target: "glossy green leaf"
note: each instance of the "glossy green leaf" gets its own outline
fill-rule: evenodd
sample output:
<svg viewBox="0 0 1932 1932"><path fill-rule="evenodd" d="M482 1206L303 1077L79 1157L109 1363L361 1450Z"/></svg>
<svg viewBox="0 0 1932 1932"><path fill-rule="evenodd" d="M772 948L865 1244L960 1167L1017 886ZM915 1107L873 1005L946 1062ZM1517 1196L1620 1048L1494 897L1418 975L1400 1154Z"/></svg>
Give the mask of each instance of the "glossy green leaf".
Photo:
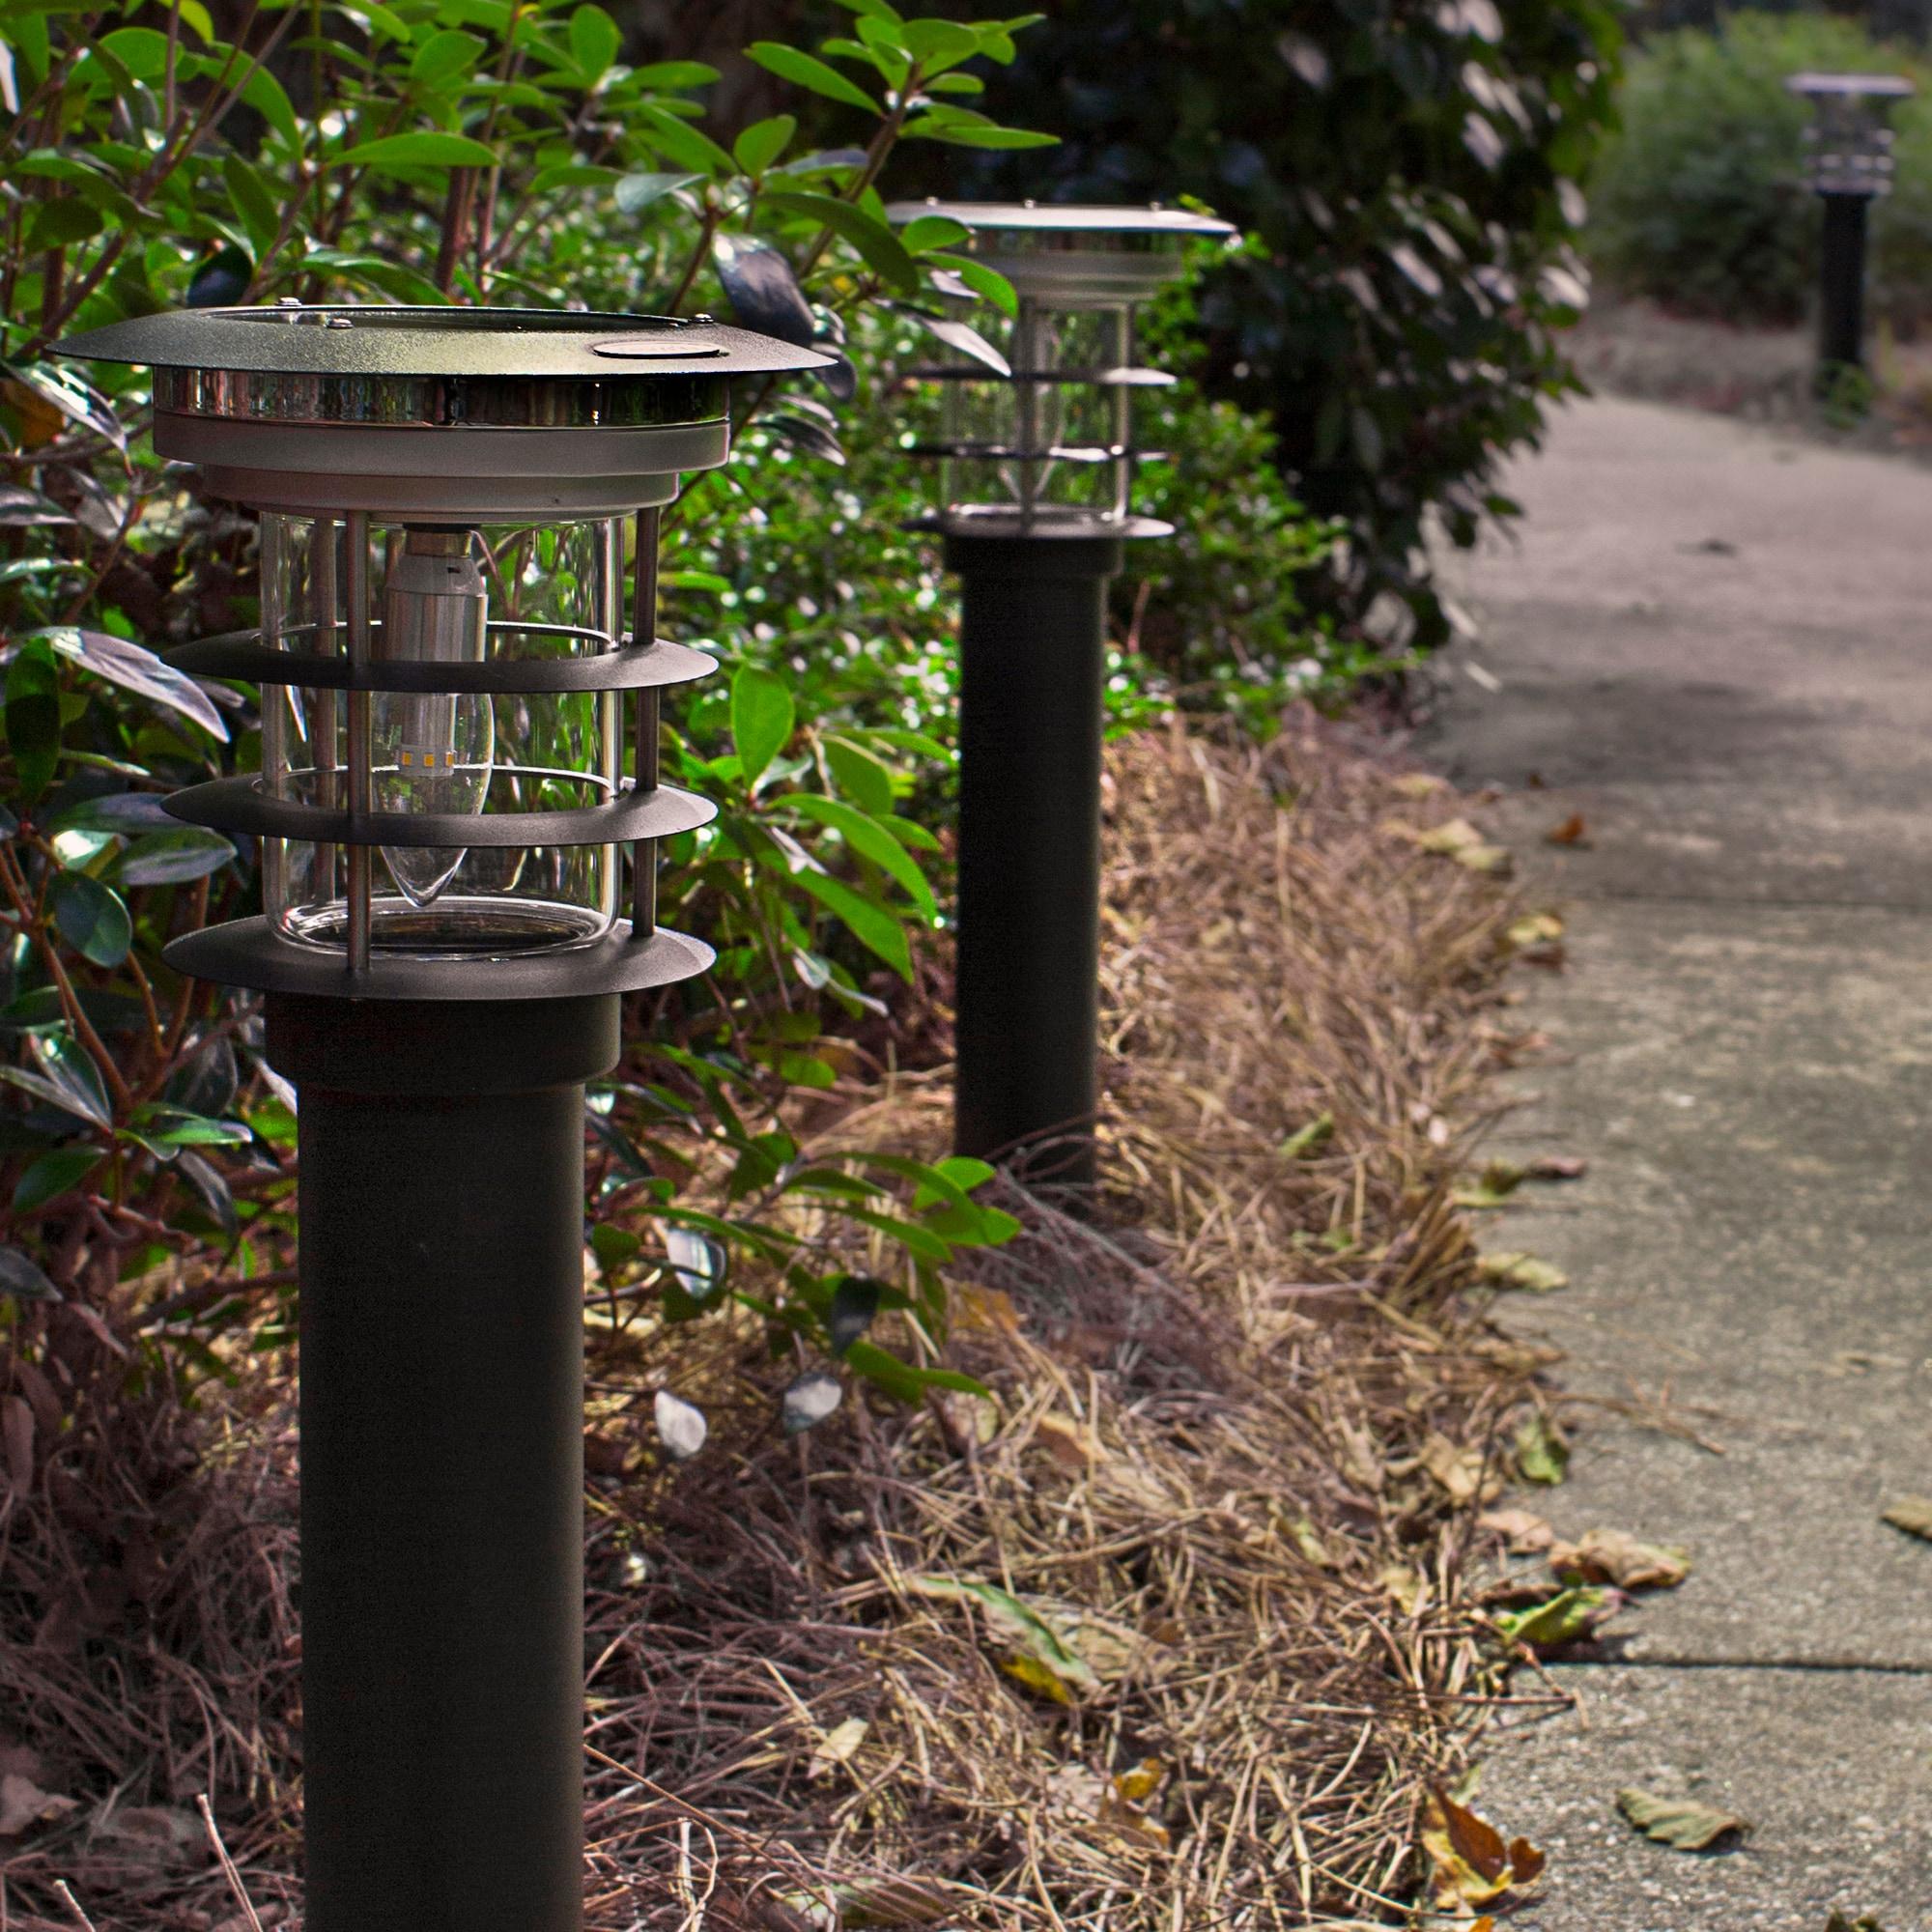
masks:
<svg viewBox="0 0 1932 1932"><path fill-rule="evenodd" d="M117 894L85 872L63 872L55 881L49 895L55 923L63 938L92 963L103 967L116 967L126 958L131 942L131 923L127 906Z"/></svg>
<svg viewBox="0 0 1932 1932"><path fill-rule="evenodd" d="M775 42L757 42L746 49L747 57L775 74L818 95L875 114L880 111L878 103L838 70L805 51Z"/></svg>
<svg viewBox="0 0 1932 1932"><path fill-rule="evenodd" d="M810 191L772 189L763 196L763 206L771 212L800 216L829 228L851 245L868 267L900 291L911 294L919 287L919 269L890 225L850 202Z"/></svg>
<svg viewBox="0 0 1932 1932"><path fill-rule="evenodd" d="M182 883L208 876L233 861L236 855L232 842L217 833L199 827L183 825L171 830L158 831L136 840L121 857L114 868L116 878L128 887L149 887Z"/></svg>
<svg viewBox="0 0 1932 1932"><path fill-rule="evenodd" d="M425 167L492 166L497 158L496 150L469 136L429 130L378 137L327 157L326 164L332 167L353 166L382 171Z"/></svg>
<svg viewBox="0 0 1932 1932"><path fill-rule="evenodd" d="M738 135L733 145L733 156L748 175L763 175L782 154L797 131L798 123L793 115L778 115L753 123Z"/></svg>
<svg viewBox="0 0 1932 1932"><path fill-rule="evenodd" d="M587 4L577 7L570 15L569 36L572 52L586 78L593 83L602 79L616 60L621 44L621 33L611 15L601 6Z"/></svg>
<svg viewBox="0 0 1932 1932"><path fill-rule="evenodd" d="M26 1212L41 1207L75 1188L103 1158L99 1151L80 1149L59 1149L39 1156L23 1171L13 1192L12 1203L14 1212Z"/></svg>
<svg viewBox="0 0 1932 1932"><path fill-rule="evenodd" d="M922 871L894 835L863 809L820 794L791 793L770 800L772 810L786 809L838 832L854 851L880 867L907 893L928 923L936 918L936 907L931 890Z"/></svg>
<svg viewBox="0 0 1932 1932"><path fill-rule="evenodd" d="M730 689L730 718L732 734L746 786L752 789L791 736L796 710L789 686L774 673L754 665L744 665L734 674Z"/></svg>
<svg viewBox="0 0 1932 1932"><path fill-rule="evenodd" d="M455 28L446 28L434 33L417 49L410 65L410 80L418 87L436 88L452 79L473 71L488 49L488 43L476 35Z"/></svg>
<svg viewBox="0 0 1932 1932"><path fill-rule="evenodd" d="M820 871L807 870L797 874L796 884L833 914L866 947L910 983L913 977L908 940L902 923L895 915L841 882Z"/></svg>

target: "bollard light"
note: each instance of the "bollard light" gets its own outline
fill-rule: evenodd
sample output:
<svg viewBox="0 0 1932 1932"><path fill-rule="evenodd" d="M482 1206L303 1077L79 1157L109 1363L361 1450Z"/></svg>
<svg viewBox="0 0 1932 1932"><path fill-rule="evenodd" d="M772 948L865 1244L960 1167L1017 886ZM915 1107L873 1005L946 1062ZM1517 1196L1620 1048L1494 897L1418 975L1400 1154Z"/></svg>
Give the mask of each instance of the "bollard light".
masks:
<svg viewBox="0 0 1932 1932"><path fill-rule="evenodd" d="M911 372L943 387L940 436L914 448L936 461L938 498L930 520L962 584L956 990L955 1145L959 1152L1008 1161L1036 1178L1090 1189L1095 1175L1100 771L1108 581L1122 567L1124 541L1172 533L1135 509L1134 397L1176 379L1136 361L1137 310L1183 271L1189 245L1233 235L1230 223L1171 208L927 201L890 208L895 223L948 217L968 231L953 246L1009 280L1018 305L994 365L985 358Z"/></svg>
<svg viewBox="0 0 1932 1932"><path fill-rule="evenodd" d="M1908 77L1881 74L1801 72L1786 80L1789 91L1811 102L1815 120L1805 130L1809 183L1822 201L1820 277L1820 382L1828 385L1835 368L1862 368L1869 203L1890 191L1893 178L1892 134L1884 118L1892 104L1917 91Z"/></svg>
<svg viewBox="0 0 1932 1932"><path fill-rule="evenodd" d="M181 972L266 993L268 1057L298 1089L304 1822L308 1932L565 1932L582 1923L582 1334L584 1085L618 1060L620 994L701 973L711 950L656 923L655 842L710 818L706 801L658 781L661 694L712 669L712 659L655 635L658 525L681 473L726 460L731 380L823 364L824 355L700 320L545 311L286 305L153 315L70 339L63 354L153 367L156 452L199 465L209 491L260 512L261 625L174 652L181 668L261 685L262 770L176 793L176 816L262 840L263 914L176 939L166 956Z"/></svg>

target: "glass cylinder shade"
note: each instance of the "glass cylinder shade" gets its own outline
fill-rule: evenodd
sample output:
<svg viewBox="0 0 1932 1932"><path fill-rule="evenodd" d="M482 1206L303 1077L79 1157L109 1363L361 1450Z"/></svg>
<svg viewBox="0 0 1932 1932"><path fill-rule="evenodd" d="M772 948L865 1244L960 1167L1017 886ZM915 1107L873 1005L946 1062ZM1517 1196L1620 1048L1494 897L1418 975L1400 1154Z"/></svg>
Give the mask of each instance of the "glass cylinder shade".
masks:
<svg viewBox="0 0 1932 1932"><path fill-rule="evenodd" d="M330 811L355 810L354 776L367 762L367 810L440 821L437 842L382 844L369 854L369 948L424 957L500 956L597 942L613 926L620 863L613 843L457 843L463 819L577 810L611 804L622 781L621 697L614 690L359 690L263 683L263 788L271 798ZM274 650L327 659L364 656L372 666L467 666L607 655L621 644L624 524L613 517L547 524L469 525L266 514L261 519L262 643ZM348 946L351 847L290 838L264 838L264 906L273 931L298 946L340 950ZM434 686L434 669L414 681Z"/></svg>
<svg viewBox="0 0 1932 1932"><path fill-rule="evenodd" d="M933 200L892 205L887 215L897 225L935 224L957 231L948 245L1009 283L1016 301L1004 338L998 320L983 304L971 311L974 320L933 320L931 331L970 359L908 373L938 387L937 424L907 439L913 453L939 459L935 526L951 533L1022 537L1149 536L1166 533L1168 526L1134 513L1136 457L1133 419L1135 391L1172 385L1172 374L1135 365L1137 308L1182 273L1188 245L1233 235L1229 223L1185 210ZM953 291L970 300L969 284Z"/></svg>
<svg viewBox="0 0 1932 1932"><path fill-rule="evenodd" d="M1134 460L1131 413L1134 310L1116 300L1084 304L1021 298L1007 351L1011 377L998 377L989 369L953 371L946 383L940 493L946 505L981 504L1018 517L1023 524L1071 515L1082 520L1125 518L1131 506Z"/></svg>

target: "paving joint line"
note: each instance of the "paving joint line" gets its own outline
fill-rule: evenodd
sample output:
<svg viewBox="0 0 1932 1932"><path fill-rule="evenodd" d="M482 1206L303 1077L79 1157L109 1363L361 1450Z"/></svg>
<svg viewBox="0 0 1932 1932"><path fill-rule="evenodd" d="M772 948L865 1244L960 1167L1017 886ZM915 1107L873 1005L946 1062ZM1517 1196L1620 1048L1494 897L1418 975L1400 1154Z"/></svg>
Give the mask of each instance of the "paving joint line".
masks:
<svg viewBox="0 0 1932 1932"><path fill-rule="evenodd" d="M1932 1678L1932 1662L1888 1662L1855 1658L1787 1658L1766 1659L1645 1654L1641 1655L1605 1655L1559 1660L1564 1666L1598 1669L1607 1668L1811 1672L1819 1674L1872 1674Z"/></svg>
<svg viewBox="0 0 1932 1932"><path fill-rule="evenodd" d="M1719 895L1668 894L1565 888L1558 895L1565 903L1617 903L1699 906L1715 908L1773 911L1833 910L1888 913L1918 919L1932 918L1932 905L1849 898L1750 898Z"/></svg>

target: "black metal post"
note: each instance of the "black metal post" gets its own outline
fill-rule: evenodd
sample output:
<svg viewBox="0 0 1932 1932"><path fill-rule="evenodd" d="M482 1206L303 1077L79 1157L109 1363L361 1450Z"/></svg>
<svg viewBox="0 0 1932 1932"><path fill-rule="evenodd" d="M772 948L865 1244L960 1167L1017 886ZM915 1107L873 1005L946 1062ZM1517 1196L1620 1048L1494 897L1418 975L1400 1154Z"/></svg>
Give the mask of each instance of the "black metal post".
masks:
<svg viewBox="0 0 1932 1932"><path fill-rule="evenodd" d="M1836 367L1863 368L1864 309L1869 195L1825 192L1819 196L1823 209L1821 244L1819 354L1821 374L1827 377Z"/></svg>
<svg viewBox="0 0 1932 1932"><path fill-rule="evenodd" d="M299 1089L301 1585L308 1932L575 1932L582 1916L582 1339L584 1082L616 1064L619 1002L614 994L519 1002L384 1002L270 994L268 1055Z"/></svg>
<svg viewBox="0 0 1932 1932"><path fill-rule="evenodd" d="M1106 587L1124 560L1119 535L1016 537L948 532L945 560L962 582L956 1004L955 1145L957 1151L1008 1162L1035 1179L1083 1187L1094 1179L1094 1127L1096 1110L1099 825Z"/></svg>

